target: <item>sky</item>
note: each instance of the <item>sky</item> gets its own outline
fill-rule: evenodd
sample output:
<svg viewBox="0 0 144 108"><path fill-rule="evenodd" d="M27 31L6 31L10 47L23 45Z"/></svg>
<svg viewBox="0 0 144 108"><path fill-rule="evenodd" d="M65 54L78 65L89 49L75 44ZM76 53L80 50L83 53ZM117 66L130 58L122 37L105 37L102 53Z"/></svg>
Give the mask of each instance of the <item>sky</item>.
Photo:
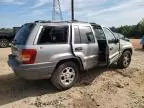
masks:
<svg viewBox="0 0 144 108"><path fill-rule="evenodd" d="M118 27L119 26L126 25L130 25L137 24L143 17L144 19L144 0L75 0L75 19L78 20L86 21L90 22L94 22L101 25L109 27L114 26ZM9 28L16 26L20 26L25 23L37 21L35 20L51 20L52 18L52 1L54 0L0 0L0 28L4 27ZM70 4L71 0L60 0L61 4L62 12L64 19L65 20L70 20L71 18L71 13L70 8L71 8Z"/></svg>

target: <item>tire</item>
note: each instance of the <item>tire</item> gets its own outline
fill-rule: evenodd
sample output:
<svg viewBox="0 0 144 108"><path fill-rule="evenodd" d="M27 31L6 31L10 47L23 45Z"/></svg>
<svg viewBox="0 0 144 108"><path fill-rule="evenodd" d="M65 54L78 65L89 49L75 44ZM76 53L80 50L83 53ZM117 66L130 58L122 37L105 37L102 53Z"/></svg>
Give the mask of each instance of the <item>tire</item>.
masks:
<svg viewBox="0 0 144 108"><path fill-rule="evenodd" d="M129 66L131 62L131 55L132 55L130 51L127 50L126 52L125 50L119 59L117 63L118 67L122 69L129 67Z"/></svg>
<svg viewBox="0 0 144 108"><path fill-rule="evenodd" d="M9 41L6 39L0 39L0 48L7 48L9 45Z"/></svg>
<svg viewBox="0 0 144 108"><path fill-rule="evenodd" d="M75 84L78 79L78 76L79 70L76 64L72 62L64 62L64 63L59 65L58 68L57 68L52 76L51 80L55 87L60 90L65 90L70 88Z"/></svg>

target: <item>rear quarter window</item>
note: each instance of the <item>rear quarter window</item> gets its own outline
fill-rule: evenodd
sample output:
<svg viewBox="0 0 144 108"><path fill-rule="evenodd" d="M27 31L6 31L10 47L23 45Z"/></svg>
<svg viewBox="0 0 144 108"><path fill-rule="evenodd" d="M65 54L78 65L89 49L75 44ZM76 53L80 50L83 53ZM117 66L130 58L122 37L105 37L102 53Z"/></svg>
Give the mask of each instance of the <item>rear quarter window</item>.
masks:
<svg viewBox="0 0 144 108"><path fill-rule="evenodd" d="M50 26L46 27L43 27L42 31L41 32L38 40L38 44L63 44L67 43L68 39L68 26Z"/></svg>
<svg viewBox="0 0 144 108"><path fill-rule="evenodd" d="M24 24L16 34L15 38L14 39L14 44L23 45L25 44L34 26L33 24L25 24L25 26Z"/></svg>

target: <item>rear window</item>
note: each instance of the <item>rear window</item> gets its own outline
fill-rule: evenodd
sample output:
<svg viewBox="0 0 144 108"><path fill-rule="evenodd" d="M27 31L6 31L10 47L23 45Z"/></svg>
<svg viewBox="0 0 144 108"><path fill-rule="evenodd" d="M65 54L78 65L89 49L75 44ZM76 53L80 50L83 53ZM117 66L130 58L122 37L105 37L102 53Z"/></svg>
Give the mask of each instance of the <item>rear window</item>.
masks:
<svg viewBox="0 0 144 108"><path fill-rule="evenodd" d="M68 26L50 26L48 27L43 27L43 28L38 41L38 44L63 44L67 43L68 37Z"/></svg>
<svg viewBox="0 0 144 108"><path fill-rule="evenodd" d="M32 30L34 25L32 24L26 24L24 25L23 25L17 33L16 35L13 43L16 44L20 45L24 45L26 42L28 38L28 37L30 34Z"/></svg>

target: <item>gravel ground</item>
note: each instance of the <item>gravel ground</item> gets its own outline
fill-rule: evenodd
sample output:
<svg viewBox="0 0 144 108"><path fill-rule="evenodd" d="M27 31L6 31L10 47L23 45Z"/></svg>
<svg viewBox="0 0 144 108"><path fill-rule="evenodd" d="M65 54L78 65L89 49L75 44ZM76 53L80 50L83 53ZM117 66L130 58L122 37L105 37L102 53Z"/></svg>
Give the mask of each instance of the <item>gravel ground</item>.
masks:
<svg viewBox="0 0 144 108"><path fill-rule="evenodd" d="M87 72L81 73L81 77L77 84L72 88L66 91L60 91L62 92L57 91L53 85L51 84L49 80L31 81L27 81L20 79L14 75L12 71L8 66L6 62L7 60L7 56L10 52L10 49L0 49L0 108L56 108L144 108L144 55L144 51L140 51L140 50L135 51L133 57L132 62L129 68L123 70L117 69L113 65L111 68L107 69L96 69Z"/></svg>

